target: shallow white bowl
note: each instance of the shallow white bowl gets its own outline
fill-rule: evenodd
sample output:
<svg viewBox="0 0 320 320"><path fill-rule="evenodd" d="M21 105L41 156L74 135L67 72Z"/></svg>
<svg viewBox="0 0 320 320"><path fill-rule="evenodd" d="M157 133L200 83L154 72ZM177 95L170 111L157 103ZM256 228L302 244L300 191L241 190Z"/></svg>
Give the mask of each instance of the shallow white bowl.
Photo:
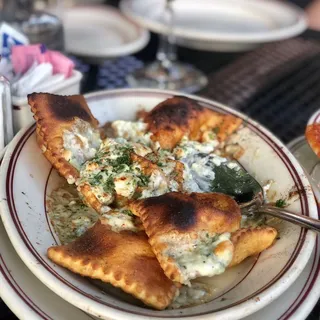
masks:
<svg viewBox="0 0 320 320"><path fill-rule="evenodd" d="M1 168L1 210L3 222L14 247L26 265L48 287L67 301L87 312L105 319L161 319L165 318L208 319L239 319L255 312L274 300L292 284L304 268L312 252L316 237L314 233L285 222L280 225L280 238L273 247L264 252L256 259L248 259L243 263L221 275L206 280L215 288L216 296L211 302L195 307L176 310L156 311L136 305L126 299L125 295L116 295L111 292L104 293L90 282L52 263L46 256L46 248L58 242L47 218L44 203L46 196L61 180L45 158L41 155L35 139L35 127L32 126L20 132L9 146ZM242 131L240 143L246 150L240 161L247 169L262 184L270 178L277 182L271 187L275 199L284 197L290 190L297 189L300 193L300 199L291 205L289 209L317 218L317 208L311 188L301 167L285 146L263 127L239 113L220 104L194 96L190 96L203 105L221 112L234 114L244 119L246 126ZM176 93L170 91L126 89L94 93L87 96L87 100L93 113L102 124L107 121L118 119L133 119L137 110L141 108L150 109L160 102Z"/></svg>

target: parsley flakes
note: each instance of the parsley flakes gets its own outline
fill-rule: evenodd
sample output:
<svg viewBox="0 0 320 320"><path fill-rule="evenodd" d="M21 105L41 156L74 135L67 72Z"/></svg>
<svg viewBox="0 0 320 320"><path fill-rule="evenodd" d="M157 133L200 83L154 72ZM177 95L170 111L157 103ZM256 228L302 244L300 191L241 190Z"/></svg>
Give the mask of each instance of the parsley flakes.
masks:
<svg viewBox="0 0 320 320"><path fill-rule="evenodd" d="M275 202L275 206L281 208L283 208L287 205L285 200L283 199L279 199Z"/></svg>

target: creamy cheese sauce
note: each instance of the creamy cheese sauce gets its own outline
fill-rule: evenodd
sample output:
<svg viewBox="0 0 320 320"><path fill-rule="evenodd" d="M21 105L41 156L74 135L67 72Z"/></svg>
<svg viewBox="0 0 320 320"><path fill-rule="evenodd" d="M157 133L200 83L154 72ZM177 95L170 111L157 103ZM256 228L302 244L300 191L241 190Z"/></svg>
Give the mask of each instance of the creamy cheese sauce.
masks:
<svg viewBox="0 0 320 320"><path fill-rule="evenodd" d="M142 195L141 198L145 198L162 195L163 194L169 191L169 187L168 183L163 174L162 175L160 171L154 171L149 178L149 182L147 187L142 191Z"/></svg>
<svg viewBox="0 0 320 320"><path fill-rule="evenodd" d="M141 226L137 222L138 218L133 215L130 210L124 208L117 210L111 210L103 215L99 215L92 209L83 204L75 187L65 184L56 190L55 189L47 199L47 213L57 236L62 244L66 244L71 242L82 235L87 229L91 227L100 219L102 223L109 225L113 231L117 232L125 230L129 230L135 232L141 230Z"/></svg>
<svg viewBox="0 0 320 320"><path fill-rule="evenodd" d="M206 284L198 282L191 282L190 286L183 285L179 290L179 292L168 308L171 309L176 309L189 306L193 306L201 304L211 300L214 294L214 289Z"/></svg>
<svg viewBox="0 0 320 320"><path fill-rule="evenodd" d="M79 188L87 184L89 184L94 195L98 198L99 202L105 206L110 205L115 199L115 194L129 199L134 198L139 199L163 194L169 191L169 184L167 179L160 169L154 169L150 175L145 175L142 167L136 162L132 161L131 156L132 152L142 155L149 154L151 150L138 143L130 143L123 139L110 139L103 140L102 145L95 158L85 163L80 172L80 181L77 183ZM141 188L141 194L137 193L138 188Z"/></svg>
<svg viewBox="0 0 320 320"><path fill-rule="evenodd" d="M75 123L70 131L66 129L63 134L64 157L68 161L77 169L79 170L82 164L94 157L101 144L100 134L99 130L92 128L90 124L80 119L76 119Z"/></svg>
<svg viewBox="0 0 320 320"><path fill-rule="evenodd" d="M62 244L65 244L71 242L80 236L98 220L99 215L92 209L84 205L79 196L75 187L70 185L63 185L62 187L52 192L50 196L47 199L47 213L55 232Z"/></svg>
<svg viewBox="0 0 320 320"><path fill-rule="evenodd" d="M152 142L150 138L152 134L148 132L147 133L147 129L148 125L145 123L141 121L129 121L117 120L112 122L111 127L113 128L114 132L117 137L125 138L127 141L141 143L145 145L150 146L152 145Z"/></svg>
<svg viewBox="0 0 320 320"><path fill-rule="evenodd" d="M132 146L129 144L124 144L120 143L114 139L105 139L101 147L95 158L85 163L80 172L80 179L78 183L79 188L87 183L92 187L92 191L103 205L109 205L115 200L115 193L121 196L128 198L132 198L138 186L143 185L147 185L147 177L143 175L140 165L132 162L130 154L134 151Z"/></svg>
<svg viewBox="0 0 320 320"><path fill-rule="evenodd" d="M202 142L192 141L187 138L188 137L183 137L180 143L174 148L173 153L173 154L177 160L181 159L186 158L191 155L200 154L198 153L208 154L213 152L218 145L219 144L217 140L214 140L206 142L200 143Z"/></svg>
<svg viewBox="0 0 320 320"><path fill-rule="evenodd" d="M109 213L105 214L102 215L101 222L105 224L108 224L114 232L119 232L125 230L129 230L134 232L138 232L140 230L137 226L135 221L135 217L131 214L129 210L114 210Z"/></svg>
<svg viewBox="0 0 320 320"><path fill-rule="evenodd" d="M167 248L164 253L166 255L174 260L183 276L185 284L189 284L189 281L198 277L206 276L211 277L211 276L223 273L230 262L231 262L233 254L233 246L230 240L230 233L224 233L220 235L211 235L206 232L199 232L197 239L186 238L184 242L180 241L178 247L174 241L166 241ZM215 250L221 242L226 242L231 245L226 246L222 254L218 254Z"/></svg>
<svg viewBox="0 0 320 320"><path fill-rule="evenodd" d="M215 168L219 166L223 163L228 162L228 159L219 156L214 154L195 153L185 158L179 160L184 164L185 168L184 175L184 189L188 192L210 192L212 183L216 176L215 173ZM234 169L239 166L235 162L231 162L226 164Z"/></svg>

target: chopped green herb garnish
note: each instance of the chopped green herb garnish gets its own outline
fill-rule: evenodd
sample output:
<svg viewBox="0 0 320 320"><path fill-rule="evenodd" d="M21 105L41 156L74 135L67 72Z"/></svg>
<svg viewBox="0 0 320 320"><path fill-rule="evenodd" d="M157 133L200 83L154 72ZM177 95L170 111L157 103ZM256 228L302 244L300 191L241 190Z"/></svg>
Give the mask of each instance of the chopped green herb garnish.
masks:
<svg viewBox="0 0 320 320"><path fill-rule="evenodd" d="M286 206L286 201L283 199L278 199L275 204L276 207L283 208Z"/></svg>
<svg viewBox="0 0 320 320"><path fill-rule="evenodd" d="M217 134L219 133L220 129L219 127L215 127L213 130L214 133Z"/></svg>
<svg viewBox="0 0 320 320"><path fill-rule="evenodd" d="M151 179L147 176L142 174L142 175L139 176L140 180L138 183L138 186L147 186L150 180Z"/></svg>
<svg viewBox="0 0 320 320"><path fill-rule="evenodd" d="M121 212L124 214L131 216L134 216L132 212L128 209L123 209Z"/></svg>
<svg viewBox="0 0 320 320"><path fill-rule="evenodd" d="M111 192L113 191L115 186L114 181L112 176L110 176L105 183L103 187L103 190L107 193Z"/></svg>
<svg viewBox="0 0 320 320"><path fill-rule="evenodd" d="M95 175L90 182L92 186L94 186L99 185L102 179L103 179L103 175L102 177L101 173L99 173Z"/></svg>
<svg viewBox="0 0 320 320"><path fill-rule="evenodd" d="M134 199L138 199L142 196L142 192L141 191L137 191L137 189L134 193L133 197L131 198Z"/></svg>

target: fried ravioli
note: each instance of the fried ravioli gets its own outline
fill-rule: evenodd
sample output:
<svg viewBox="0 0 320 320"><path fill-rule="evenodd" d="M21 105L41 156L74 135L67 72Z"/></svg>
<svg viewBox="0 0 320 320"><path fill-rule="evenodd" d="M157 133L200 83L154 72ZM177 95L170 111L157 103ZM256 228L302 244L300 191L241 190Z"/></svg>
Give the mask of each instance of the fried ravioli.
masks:
<svg viewBox="0 0 320 320"><path fill-rule="evenodd" d="M238 230L232 234L231 239L234 246L234 251L233 258L231 262L228 267L231 267L240 263L245 259L250 256L258 254L265 250L272 245L275 240L277 233L276 229L269 227L261 227L259 228L247 228Z"/></svg>
<svg viewBox="0 0 320 320"><path fill-rule="evenodd" d="M33 93L28 96L28 102L34 115L37 127L36 130L38 143L45 156L61 175L67 179L70 183L74 183L79 176L79 170L81 165L87 160L93 157L101 142L100 136L100 132L97 128L99 123L94 117L89 109L83 95L66 96L62 96L45 93Z"/></svg>
<svg viewBox="0 0 320 320"><path fill-rule="evenodd" d="M173 149L181 140L185 136L192 140L202 141L202 136L209 130L215 129L217 131L217 138L221 141L223 141L239 127L242 122L240 118L235 117L231 115L224 115L204 107L199 104L195 101L189 98L180 96L176 96L166 100L159 104L152 110L148 113L143 115L143 119L148 125L148 130L152 133L151 140L159 142L160 146L164 149Z"/></svg>
<svg viewBox="0 0 320 320"><path fill-rule="evenodd" d="M83 276L101 280L121 289L126 292L131 294L153 308L161 310L167 307L176 295L178 288L171 280L166 277L148 243L146 234L142 231L138 232L134 232L127 230L116 232L112 231L108 225L99 221L82 236L73 242L67 245L50 247L47 253L49 258L55 263Z"/></svg>
<svg viewBox="0 0 320 320"><path fill-rule="evenodd" d="M217 193L197 193L185 194L173 192L156 197L133 201L129 206L133 214L139 216L149 238L149 242L166 275L172 280L184 284L189 284L191 280L201 276L211 276L222 273L232 260L233 250L233 245L230 239L230 233L239 229L241 217L240 209L236 202L229 196Z"/></svg>
<svg viewBox="0 0 320 320"><path fill-rule="evenodd" d="M105 139L102 144L95 158L85 163L80 172L80 178L77 184L78 190L82 195L85 202L99 213L108 212L110 204L116 207L124 206L131 199L144 198L149 196L162 194L168 191L169 185L168 181L161 169L155 164L138 154L137 152L144 154L145 150L140 148L140 144L120 143L113 139Z"/></svg>

